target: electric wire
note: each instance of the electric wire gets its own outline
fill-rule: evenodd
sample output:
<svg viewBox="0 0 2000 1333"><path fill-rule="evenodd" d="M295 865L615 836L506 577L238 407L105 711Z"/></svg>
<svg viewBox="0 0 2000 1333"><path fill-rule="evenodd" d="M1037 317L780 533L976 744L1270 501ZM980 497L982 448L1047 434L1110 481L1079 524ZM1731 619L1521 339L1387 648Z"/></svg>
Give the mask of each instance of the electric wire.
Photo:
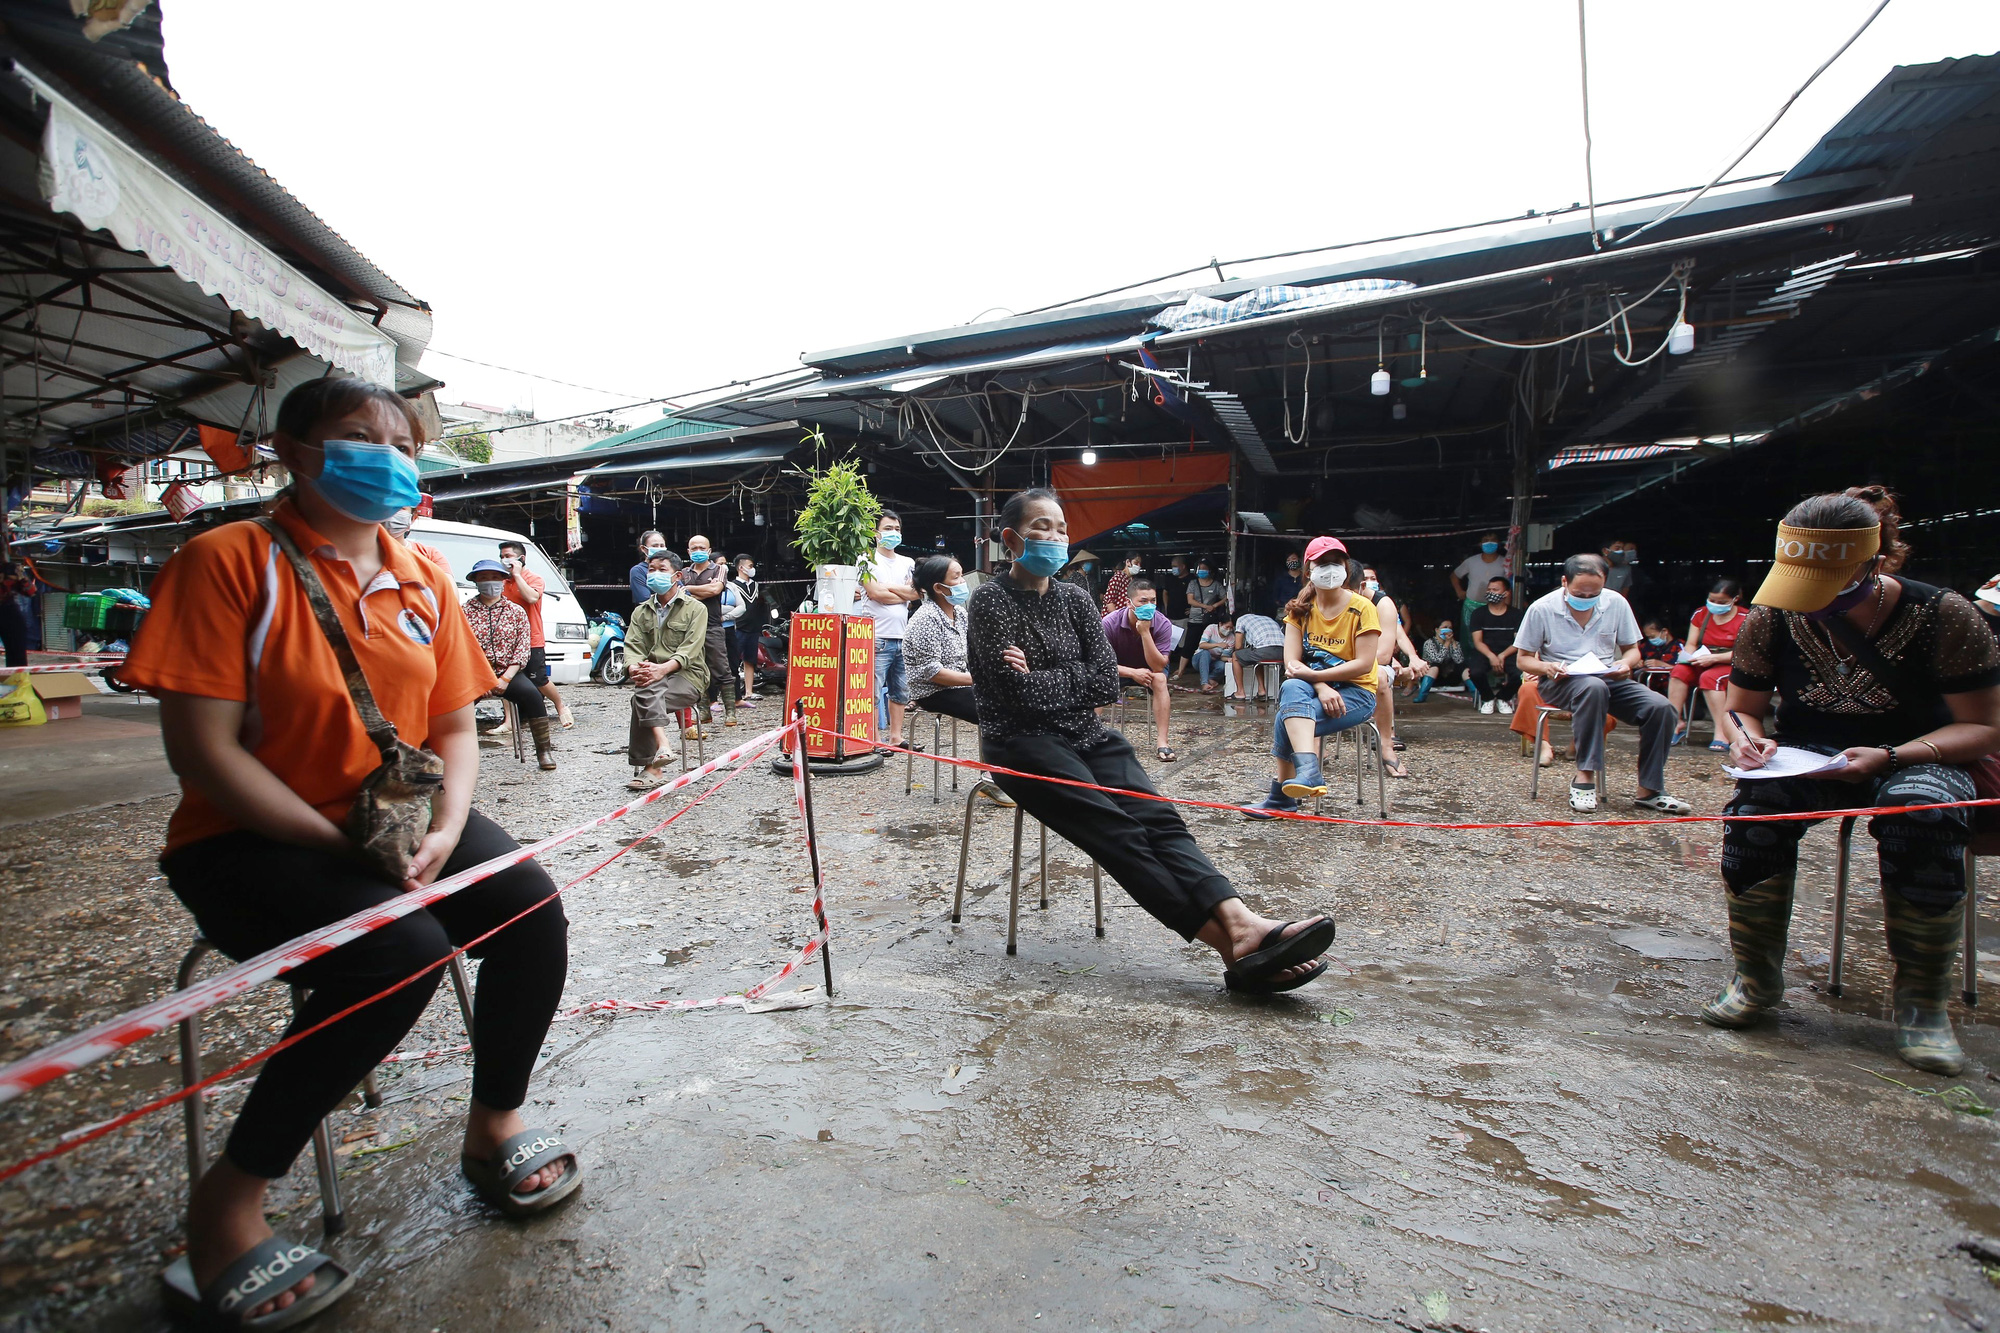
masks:
<svg viewBox="0 0 2000 1333"><path fill-rule="evenodd" d="M1672 219L1714 188L1760 144L1804 92L1843 54L1857 41L1888 6L1891 0L1881 0L1860 25L1783 103L1762 130L1707 184L1651 221L1612 241L1612 245L1622 245Z"/></svg>
<svg viewBox="0 0 2000 1333"><path fill-rule="evenodd" d="M525 377L552 384L606 394L620 399L632 396L627 391L606 389L559 379L456 354L430 347L425 349L426 354L439 356L458 361Z"/></svg>
<svg viewBox="0 0 2000 1333"><path fill-rule="evenodd" d="M1531 343L1515 342L1493 338L1477 333L1442 315L1425 315L1429 319L1435 319L1463 335L1483 343L1513 350L1531 351L1563 345L1586 337L1597 332L1613 329L1621 319L1622 303L1619 311L1615 311L1605 320L1575 333L1544 341ZM1688 261L1677 261L1667 275L1644 296L1631 303L1634 306L1642 305L1679 278L1682 286L1682 309L1685 310L1686 290L1685 272Z"/></svg>
<svg viewBox="0 0 2000 1333"><path fill-rule="evenodd" d="M1581 86L1582 123L1585 151L1586 187L1589 214L1591 247L1594 252L1602 248L1595 219L1593 156L1593 145L1590 121L1585 0L1577 0L1577 10L1579 41L1579 61Z"/></svg>

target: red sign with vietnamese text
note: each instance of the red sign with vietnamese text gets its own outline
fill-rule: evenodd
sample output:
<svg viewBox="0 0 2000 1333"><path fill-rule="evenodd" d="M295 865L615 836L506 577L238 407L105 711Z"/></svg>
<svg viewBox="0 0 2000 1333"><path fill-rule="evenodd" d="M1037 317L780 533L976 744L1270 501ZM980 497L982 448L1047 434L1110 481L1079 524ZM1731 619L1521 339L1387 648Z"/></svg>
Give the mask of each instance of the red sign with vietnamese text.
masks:
<svg viewBox="0 0 2000 1333"><path fill-rule="evenodd" d="M865 739L861 742L836 740L832 735L808 733L807 755L820 759L868 752L875 736L874 625L868 617L844 617L832 614L794 614L791 619L786 704L802 700L806 722L813 726Z"/></svg>

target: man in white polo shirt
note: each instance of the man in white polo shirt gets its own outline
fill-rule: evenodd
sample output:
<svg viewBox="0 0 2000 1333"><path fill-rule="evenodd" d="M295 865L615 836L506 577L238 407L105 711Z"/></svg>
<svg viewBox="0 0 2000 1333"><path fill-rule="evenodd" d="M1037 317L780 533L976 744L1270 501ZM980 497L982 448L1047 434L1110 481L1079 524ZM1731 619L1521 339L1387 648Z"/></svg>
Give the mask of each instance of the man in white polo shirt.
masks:
<svg viewBox="0 0 2000 1333"><path fill-rule="evenodd" d="M902 541L902 524L896 512L884 510L877 522L877 547L869 557L869 576L862 581L860 610L874 619L878 733L890 744L904 745L904 711L910 699L902 652L909 607L923 596L912 585L915 561L896 552Z"/></svg>
<svg viewBox="0 0 2000 1333"><path fill-rule="evenodd" d="M1605 714L1640 728L1638 808L1665 814L1689 814L1690 804L1663 792L1664 768L1677 712L1665 698L1631 679L1640 662L1640 628L1626 599L1604 588L1608 565L1599 554L1580 554L1565 561L1562 587L1536 600L1527 608L1515 640L1521 672L1538 678L1542 703L1571 712L1577 771L1570 790L1570 807L1582 813L1597 809L1597 776L1603 768ZM1587 668L1572 674L1572 665Z"/></svg>

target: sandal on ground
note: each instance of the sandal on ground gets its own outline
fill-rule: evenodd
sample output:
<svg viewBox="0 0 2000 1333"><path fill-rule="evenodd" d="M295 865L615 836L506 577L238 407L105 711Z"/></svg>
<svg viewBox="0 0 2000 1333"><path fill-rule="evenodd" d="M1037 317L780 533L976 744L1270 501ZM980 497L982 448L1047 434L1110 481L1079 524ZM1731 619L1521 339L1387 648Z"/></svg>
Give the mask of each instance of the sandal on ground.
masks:
<svg viewBox="0 0 2000 1333"><path fill-rule="evenodd" d="M1239 990L1244 984L1265 984L1277 972L1315 958L1326 950L1336 939L1336 928L1332 918L1323 918L1316 923L1306 926L1287 936L1284 931L1296 922L1284 922L1267 933L1257 950L1240 958L1226 969L1226 978L1233 976Z"/></svg>
<svg viewBox="0 0 2000 1333"><path fill-rule="evenodd" d="M1406 742L1399 737L1392 737L1390 747L1393 751L1406 751L1407 747Z"/></svg>
<svg viewBox="0 0 2000 1333"><path fill-rule="evenodd" d="M1676 729L1669 741L1670 747L1682 745L1687 739L1688 735L1688 730L1684 727Z"/></svg>
<svg viewBox="0 0 2000 1333"><path fill-rule="evenodd" d="M569 729L574 727L575 721L571 711L566 703L558 706L557 713L557 719L562 728Z"/></svg>
<svg viewBox="0 0 2000 1333"><path fill-rule="evenodd" d="M1177 758L1176 754L1170 747L1164 746L1160 746L1157 751L1158 757L1161 762L1175 762Z"/></svg>
<svg viewBox="0 0 2000 1333"><path fill-rule="evenodd" d="M643 792L653 790L666 784L670 779L663 773L655 775L648 772L634 777L625 784L628 790Z"/></svg>
<svg viewBox="0 0 2000 1333"><path fill-rule="evenodd" d="M1709 743L1708 750L1716 752L1728 752L1730 748L1729 742L1717 739Z"/></svg>
<svg viewBox="0 0 2000 1333"><path fill-rule="evenodd" d="M1401 760L1394 758L1393 754L1383 759L1383 771L1392 778L1405 779L1410 777L1409 771Z"/></svg>
<svg viewBox="0 0 2000 1333"><path fill-rule="evenodd" d="M162 1273L169 1304L209 1328L265 1331L291 1328L322 1313L346 1294L355 1281L351 1273L331 1258L307 1245L272 1236L260 1242L231 1263L205 1290L196 1291L190 1260L184 1254ZM316 1278L313 1288L289 1305L253 1319L243 1313L284 1293L309 1274Z"/></svg>
<svg viewBox="0 0 2000 1333"><path fill-rule="evenodd" d="M1233 992L1241 994L1266 995L1295 990L1315 980L1327 970L1327 963L1323 960L1317 960L1301 974L1288 978L1257 982L1240 980L1234 972L1226 971L1224 978L1226 987Z"/></svg>
<svg viewBox="0 0 2000 1333"><path fill-rule="evenodd" d="M1598 801L1597 787L1593 784L1583 784L1572 782L1569 793L1569 803L1571 810L1579 812L1593 812L1597 809Z"/></svg>
<svg viewBox="0 0 2000 1333"><path fill-rule="evenodd" d="M581 1164L559 1134L549 1131L528 1130L508 1138L485 1160L461 1154L461 1170L482 1197L512 1217L522 1217L551 1208L573 1193L581 1182ZM554 1184L531 1194L516 1194L516 1188L530 1177L565 1157L570 1160L566 1170Z"/></svg>
<svg viewBox="0 0 2000 1333"><path fill-rule="evenodd" d="M1633 803L1635 808L1661 814L1674 815L1684 815L1692 813L1692 807L1688 802L1664 793L1659 793L1649 797L1635 797Z"/></svg>
<svg viewBox="0 0 2000 1333"><path fill-rule="evenodd" d="M1554 748L1545 744L1544 747L1547 753L1537 759L1539 766L1545 768L1553 766L1555 759Z"/></svg>

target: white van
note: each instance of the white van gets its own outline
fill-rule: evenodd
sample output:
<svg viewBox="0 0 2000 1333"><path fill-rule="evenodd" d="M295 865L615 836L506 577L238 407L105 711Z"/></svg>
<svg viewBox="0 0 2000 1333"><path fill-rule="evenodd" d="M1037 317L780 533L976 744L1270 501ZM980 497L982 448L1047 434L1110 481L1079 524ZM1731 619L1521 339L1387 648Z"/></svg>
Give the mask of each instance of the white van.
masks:
<svg viewBox="0 0 2000 1333"><path fill-rule="evenodd" d="M571 685L586 679L589 663L587 616L574 592L543 550L531 538L519 533L492 527L416 517L409 538L435 548L445 555L463 601L477 594L469 572L476 561L499 558L498 544L502 541L520 542L527 550L527 568L543 580L542 620L546 641L545 653L551 680L558 685Z"/></svg>

